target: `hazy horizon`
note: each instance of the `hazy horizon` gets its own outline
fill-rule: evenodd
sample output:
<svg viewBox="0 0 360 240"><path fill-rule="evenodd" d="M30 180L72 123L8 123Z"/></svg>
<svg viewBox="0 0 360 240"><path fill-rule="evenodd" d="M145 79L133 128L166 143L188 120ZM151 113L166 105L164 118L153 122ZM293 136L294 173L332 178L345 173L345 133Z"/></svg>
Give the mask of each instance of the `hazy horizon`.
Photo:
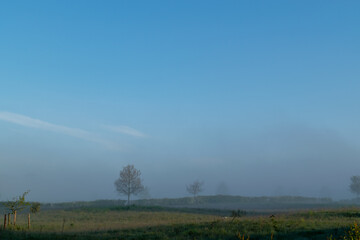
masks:
<svg viewBox="0 0 360 240"><path fill-rule="evenodd" d="M130 163L142 172L142 177L153 198L189 196L185 186L196 180L204 181L203 195L218 194L219 185L226 185L228 194L246 196L264 196L291 195L343 199L355 197L349 192L350 176L360 175L360 93L359 43L360 1L318 1L261 1L257 2L243 1L73 1L8 1L0 3L0 93L0 201L8 200L30 189L29 200L47 202L79 201L126 198L115 191L114 183L123 167Z"/></svg>

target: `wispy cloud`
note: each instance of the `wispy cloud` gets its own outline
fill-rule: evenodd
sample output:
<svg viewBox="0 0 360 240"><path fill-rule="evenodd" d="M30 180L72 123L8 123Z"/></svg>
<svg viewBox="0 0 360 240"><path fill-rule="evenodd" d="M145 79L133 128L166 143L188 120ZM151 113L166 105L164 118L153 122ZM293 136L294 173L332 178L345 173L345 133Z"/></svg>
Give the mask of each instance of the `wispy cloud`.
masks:
<svg viewBox="0 0 360 240"><path fill-rule="evenodd" d="M1 120L27 127L35 128L44 130L63 134L81 139L92 142L98 143L112 149L121 149L116 144L110 141L103 139L92 133L81 129L67 127L65 126L54 124L22 115L9 112L0 112L0 120Z"/></svg>
<svg viewBox="0 0 360 240"><path fill-rule="evenodd" d="M123 134L130 135L130 136L143 138L147 137L147 135L137 130L130 127L121 125L117 126L113 126L105 125L103 127L111 131Z"/></svg>

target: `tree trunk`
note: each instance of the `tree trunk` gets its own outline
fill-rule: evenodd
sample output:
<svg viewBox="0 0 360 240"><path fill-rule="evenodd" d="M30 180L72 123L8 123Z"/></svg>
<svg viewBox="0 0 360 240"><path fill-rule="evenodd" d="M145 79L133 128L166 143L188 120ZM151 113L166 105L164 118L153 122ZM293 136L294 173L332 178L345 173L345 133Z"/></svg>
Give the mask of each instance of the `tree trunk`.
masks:
<svg viewBox="0 0 360 240"><path fill-rule="evenodd" d="M28 229L30 229L30 213L28 213Z"/></svg>
<svg viewBox="0 0 360 240"><path fill-rule="evenodd" d="M13 225L16 226L16 221L17 211L14 211L14 214Z"/></svg>
<svg viewBox="0 0 360 240"><path fill-rule="evenodd" d="M12 214L8 213L8 218L7 225L9 226L11 223L11 215Z"/></svg>

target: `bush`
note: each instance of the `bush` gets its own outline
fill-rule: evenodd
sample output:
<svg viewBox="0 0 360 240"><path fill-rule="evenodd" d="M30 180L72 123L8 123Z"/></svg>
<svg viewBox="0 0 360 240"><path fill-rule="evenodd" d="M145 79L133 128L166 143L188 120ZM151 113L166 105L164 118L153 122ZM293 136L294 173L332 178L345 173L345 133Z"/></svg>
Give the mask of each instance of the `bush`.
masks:
<svg viewBox="0 0 360 240"><path fill-rule="evenodd" d="M351 229L347 231L346 234L343 239L346 240L360 240L360 228L358 224L357 223L353 223L355 224L350 228Z"/></svg>

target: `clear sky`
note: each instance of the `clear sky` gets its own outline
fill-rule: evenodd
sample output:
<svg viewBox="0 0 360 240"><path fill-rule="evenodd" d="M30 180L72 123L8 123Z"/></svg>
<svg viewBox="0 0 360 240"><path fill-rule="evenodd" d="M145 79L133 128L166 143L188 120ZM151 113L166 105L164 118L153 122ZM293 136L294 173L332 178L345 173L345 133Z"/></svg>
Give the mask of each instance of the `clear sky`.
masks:
<svg viewBox="0 0 360 240"><path fill-rule="evenodd" d="M252 196L281 194L341 198L351 197L348 188L350 176L360 174L360 93L360 1L93 1L0 1L0 200L8 199L30 189L30 199L42 201L68 201L119 198L113 184L123 166L133 164L142 171L143 179L153 197L173 197L186 196L185 185L197 179L205 181L203 194L216 194L218 184L226 183L230 194Z"/></svg>

